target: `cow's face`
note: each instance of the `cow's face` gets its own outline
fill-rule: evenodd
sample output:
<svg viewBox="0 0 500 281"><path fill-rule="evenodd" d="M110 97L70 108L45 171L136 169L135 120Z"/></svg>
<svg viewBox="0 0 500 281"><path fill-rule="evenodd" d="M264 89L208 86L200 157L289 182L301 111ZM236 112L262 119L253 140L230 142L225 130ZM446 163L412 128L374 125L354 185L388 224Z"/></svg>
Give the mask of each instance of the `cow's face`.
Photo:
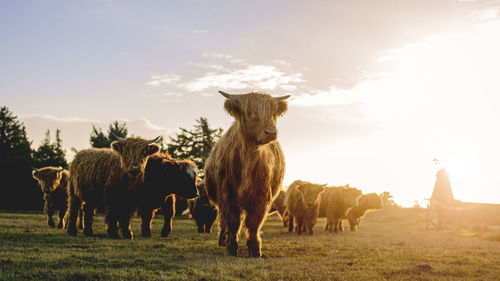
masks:
<svg viewBox="0 0 500 281"><path fill-rule="evenodd" d="M358 201L362 194L363 193L359 190L355 188L349 188L344 188L342 191L344 200L347 206L352 207L357 207L358 205Z"/></svg>
<svg viewBox="0 0 500 281"><path fill-rule="evenodd" d="M305 182L303 182L298 186L298 190L302 193L304 201L304 202L308 208L309 206L309 208L313 206L317 203L319 203L319 196L325 189L325 185L322 185Z"/></svg>
<svg viewBox="0 0 500 281"><path fill-rule="evenodd" d="M192 161L183 160L175 163L177 180L175 180L176 184L175 189L175 194L185 199L190 199L194 198L198 196L197 181L198 181L197 177L198 171L196 166ZM164 179L167 183L174 179L168 178ZM167 175L171 175L168 172Z"/></svg>
<svg viewBox="0 0 500 281"><path fill-rule="evenodd" d="M129 138L115 141L111 144L112 149L120 155L121 162L122 168L129 176L133 178L137 178L145 173L144 171L147 160L150 156L159 151L159 146L153 143L156 140L145 140L141 138Z"/></svg>
<svg viewBox="0 0 500 281"><path fill-rule="evenodd" d="M269 95L260 93L251 93L243 95L231 95L221 92L227 99L224 105L226 111L236 119L240 131L244 136L246 141L253 144L262 145L270 142L276 140L277 136L277 125L276 127L277 118L286 112L287 108L287 104L285 100L289 96L274 98Z"/></svg>
<svg viewBox="0 0 500 281"><path fill-rule="evenodd" d="M63 170L62 168L46 167L39 169L33 169L32 174L33 178L37 180L41 188L42 192L48 194L54 192L59 185L62 177Z"/></svg>

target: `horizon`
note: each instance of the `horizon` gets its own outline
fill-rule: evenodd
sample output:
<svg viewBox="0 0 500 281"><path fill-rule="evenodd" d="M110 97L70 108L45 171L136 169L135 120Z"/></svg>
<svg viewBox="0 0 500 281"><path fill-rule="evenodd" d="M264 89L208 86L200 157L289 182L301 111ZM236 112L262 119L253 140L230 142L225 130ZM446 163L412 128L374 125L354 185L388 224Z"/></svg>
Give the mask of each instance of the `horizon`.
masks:
<svg viewBox="0 0 500 281"><path fill-rule="evenodd" d="M449 172L455 199L465 202L500 203L500 146L500 133L495 129L500 120L497 74L500 69L500 36L500 5L484 1L428 1L406 0L395 6L392 1L335 1L319 5L297 1L234 3L229 1L193 3L90 1L84 3L50 2L5 2L0 5L0 27L5 43L0 45L0 93L3 103L24 123L33 147L38 147L48 128L53 135L59 127L69 162L72 148L80 149L88 147L92 124L105 129L113 121L127 122L129 133L148 138L175 134L180 126L190 130L198 117L206 117L213 128L221 127L226 131L234 120L223 109L224 98L216 92L222 90L232 94L263 91L275 96L290 94L288 112L278 120L278 139L283 148L287 166L283 187L298 179L333 185L351 184L367 193L389 191L398 205L409 207L417 200L423 207L432 193L436 171L432 160L437 157Z"/></svg>

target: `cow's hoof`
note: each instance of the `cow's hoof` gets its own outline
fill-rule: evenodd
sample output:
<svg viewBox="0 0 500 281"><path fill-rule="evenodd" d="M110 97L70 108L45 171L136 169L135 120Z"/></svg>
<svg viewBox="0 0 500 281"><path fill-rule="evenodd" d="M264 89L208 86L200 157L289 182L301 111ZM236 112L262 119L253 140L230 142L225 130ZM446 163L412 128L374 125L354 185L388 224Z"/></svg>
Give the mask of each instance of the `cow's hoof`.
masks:
<svg viewBox="0 0 500 281"><path fill-rule="evenodd" d="M150 238L151 237L151 233L141 233L141 236L146 238Z"/></svg>
<svg viewBox="0 0 500 281"><path fill-rule="evenodd" d="M55 225L54 221L50 220L48 222L48 226L52 228L56 227L55 226Z"/></svg>
<svg viewBox="0 0 500 281"><path fill-rule="evenodd" d="M133 233L131 232L124 232L126 233L122 233L123 238L126 239L133 239Z"/></svg>
<svg viewBox="0 0 500 281"><path fill-rule="evenodd" d="M168 237L170 233L170 231L164 230L162 230L161 235L163 237Z"/></svg>
<svg viewBox="0 0 500 281"><path fill-rule="evenodd" d="M228 247L227 248L227 253L232 256L237 256L238 250L238 246L237 244L235 245L231 245Z"/></svg>

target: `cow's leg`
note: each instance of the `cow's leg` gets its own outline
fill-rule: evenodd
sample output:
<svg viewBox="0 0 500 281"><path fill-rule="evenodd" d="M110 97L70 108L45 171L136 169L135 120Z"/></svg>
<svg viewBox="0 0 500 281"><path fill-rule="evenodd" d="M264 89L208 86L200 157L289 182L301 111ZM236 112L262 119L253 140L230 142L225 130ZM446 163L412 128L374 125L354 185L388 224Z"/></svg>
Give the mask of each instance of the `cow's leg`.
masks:
<svg viewBox="0 0 500 281"><path fill-rule="evenodd" d="M268 202L264 201L260 201L259 203L254 204L250 210L246 208L245 226L247 233L247 245L249 253L249 257L261 257L261 244L260 231L264 223L266 216L268 213L269 207Z"/></svg>
<svg viewBox="0 0 500 281"><path fill-rule="evenodd" d="M163 208L164 224L162 229L161 234L162 237L166 237L171 233L173 226L173 219L172 219L175 215L175 198L173 195L166 198Z"/></svg>
<svg viewBox="0 0 500 281"><path fill-rule="evenodd" d="M154 214L153 210L147 210L143 208L142 208L138 210L138 214L141 219L141 236L146 237L151 237L151 223L154 216Z"/></svg>
<svg viewBox="0 0 500 281"><path fill-rule="evenodd" d="M198 233L204 233L205 231L205 222L199 217L196 218L197 229Z"/></svg>
<svg viewBox="0 0 500 281"><path fill-rule="evenodd" d="M94 211L94 207L88 202L84 202L82 210L83 210L84 224L83 232L85 236L93 236L93 227Z"/></svg>
<svg viewBox="0 0 500 281"><path fill-rule="evenodd" d="M241 221L240 216L241 213L237 206L224 206L222 211L224 219L225 228L227 232L227 236L226 247L228 254L233 256L237 256L238 248L238 235L240 228Z"/></svg>
<svg viewBox="0 0 500 281"><path fill-rule="evenodd" d="M54 210L50 205L49 200L45 200L44 209L44 210L47 214L48 218L47 217L47 222L49 226L49 227L53 228L55 227L55 223L53 219Z"/></svg>
<svg viewBox="0 0 500 281"><path fill-rule="evenodd" d="M78 211L78 227L79 229L83 229L83 210L81 207Z"/></svg>
<svg viewBox="0 0 500 281"><path fill-rule="evenodd" d="M313 224L312 222L308 222L307 224L308 232L310 235L313 235Z"/></svg>
<svg viewBox="0 0 500 281"><path fill-rule="evenodd" d="M78 213L80 211L81 207L81 199L74 195L71 195L68 202L68 208L67 212L68 212L67 218L68 220L67 233L72 236L76 236L77 234L77 230L76 225Z"/></svg>
<svg viewBox="0 0 500 281"><path fill-rule="evenodd" d="M297 232L300 236L303 230L303 219L304 218L300 217L295 218L297 219Z"/></svg>
<svg viewBox="0 0 500 281"><path fill-rule="evenodd" d="M338 233L339 230L340 220L339 218L335 217L333 222L334 230L335 233Z"/></svg>
<svg viewBox="0 0 500 281"><path fill-rule="evenodd" d="M133 210L127 209L122 209L119 213L119 218L118 216L119 221L119 225L122 233L123 238L128 239L133 239L133 233L130 226L131 219L133 215Z"/></svg>
<svg viewBox="0 0 500 281"><path fill-rule="evenodd" d="M115 239L119 238L118 231L117 223L118 221L118 214L116 210L110 206L106 207L108 208L105 212L105 222L108 236L111 238Z"/></svg>
<svg viewBox="0 0 500 281"><path fill-rule="evenodd" d="M220 228L219 237L219 246L226 246L227 244L227 229L223 220L222 216L220 216L219 219L219 230Z"/></svg>
<svg viewBox="0 0 500 281"><path fill-rule="evenodd" d="M293 223L294 217L290 214L288 214L288 230L289 232L293 232L293 231L294 221Z"/></svg>
<svg viewBox="0 0 500 281"><path fill-rule="evenodd" d="M63 228L64 224L65 225L64 221L65 221L64 217L65 219L66 208L61 208L63 209L60 209L58 214L59 218L58 227L59 229Z"/></svg>

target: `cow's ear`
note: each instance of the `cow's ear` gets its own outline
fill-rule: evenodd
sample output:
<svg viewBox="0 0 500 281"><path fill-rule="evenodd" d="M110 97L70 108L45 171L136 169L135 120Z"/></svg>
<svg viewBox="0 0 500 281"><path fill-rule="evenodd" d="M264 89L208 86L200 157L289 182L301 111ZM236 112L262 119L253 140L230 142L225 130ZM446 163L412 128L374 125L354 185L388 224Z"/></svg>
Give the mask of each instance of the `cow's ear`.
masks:
<svg viewBox="0 0 500 281"><path fill-rule="evenodd" d="M239 103L238 100L232 99L226 99L224 106L225 109L231 116L236 117L240 115Z"/></svg>
<svg viewBox="0 0 500 281"><path fill-rule="evenodd" d="M122 143L119 141L115 141L111 143L111 147L114 151L119 152L121 152L122 147Z"/></svg>
<svg viewBox="0 0 500 281"><path fill-rule="evenodd" d="M156 144L149 144L147 148L146 149L145 154L147 155L151 155L159 151L160 149L160 147Z"/></svg>
<svg viewBox="0 0 500 281"><path fill-rule="evenodd" d="M276 115L279 116L283 115L287 110L288 109L288 105L286 101L284 100L280 100L279 102L278 100L278 105Z"/></svg>
<svg viewBox="0 0 500 281"><path fill-rule="evenodd" d="M300 184L297 186L297 188L302 194L304 192L303 187L304 189L304 186Z"/></svg>

